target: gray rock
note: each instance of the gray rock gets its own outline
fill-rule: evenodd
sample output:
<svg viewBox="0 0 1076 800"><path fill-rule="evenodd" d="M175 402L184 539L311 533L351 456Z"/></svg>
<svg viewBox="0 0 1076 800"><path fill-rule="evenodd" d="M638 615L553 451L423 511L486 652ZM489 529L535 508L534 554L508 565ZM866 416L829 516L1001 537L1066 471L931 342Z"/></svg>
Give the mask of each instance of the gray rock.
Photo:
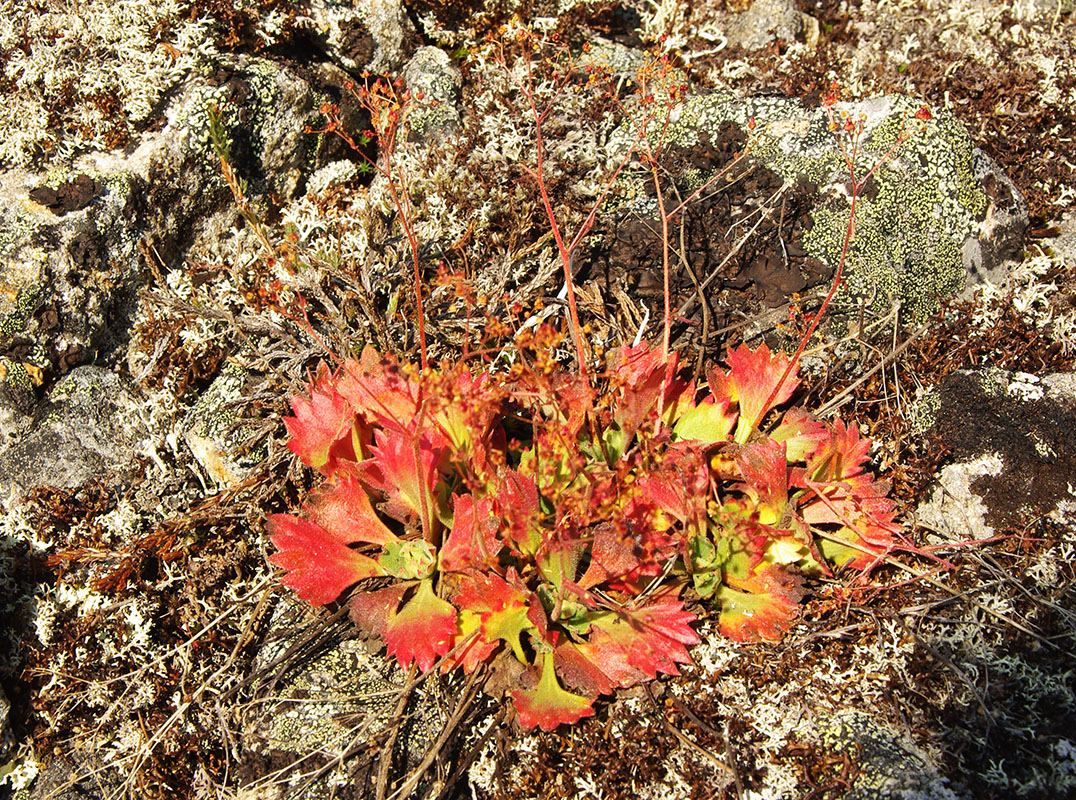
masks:
<svg viewBox="0 0 1076 800"><path fill-rule="evenodd" d="M932 109L929 120L915 119L921 103L905 96L891 95L852 103L837 103L833 111L864 123L857 164L860 177L879 164L858 198L855 233L845 268L845 286L838 295L838 306L858 307L862 300L880 314L899 301L906 319L918 320L936 311L940 299L962 291L969 275L988 274L1021 248L1028 223L1026 207L1014 185L976 148L963 125L946 109ZM830 131L826 110L786 98L741 98L723 91L689 97L670 134L673 142L689 149L703 146L729 121L752 136L749 154L791 186L816 186L817 197L803 244L808 255L836 268L848 226L850 185L846 161L837 142L840 132ZM901 131L909 132L909 138L893 149Z"/></svg>
<svg viewBox="0 0 1076 800"><path fill-rule="evenodd" d="M249 422L245 425L240 421L235 405L242 397L246 376L245 370L229 364L202 395L183 421L184 441L211 481L221 487L234 485L246 477L252 467L264 458L264 451L243 455L239 452L247 442L252 431Z"/></svg>
<svg viewBox="0 0 1076 800"><path fill-rule="evenodd" d="M1050 243L1053 249L1069 269L1076 271L1076 211L1069 211L1062 219L1058 226L1058 234Z"/></svg>
<svg viewBox="0 0 1076 800"><path fill-rule="evenodd" d="M378 737L392 721L400 690L408 679L393 660L360 640L335 641L317 652L304 655L271 690L272 703L252 705L241 744L253 777L262 778L269 773L261 764L294 765L272 775L274 784L284 781L292 793L302 785L306 776L325 761L347 754L339 764L295 796L306 798L334 797L363 798L372 796L378 770ZM436 672L411 695L395 743L396 769L405 771L417 765L447 720ZM287 596L275 608L265 646L256 657L254 671L270 667L302 634L301 623L310 613L299 601ZM280 674L274 666L268 674ZM336 793L327 794L335 783Z"/></svg>
<svg viewBox="0 0 1076 800"><path fill-rule="evenodd" d="M95 478L103 479L106 483L121 478L119 473L143 447L148 431L138 414L136 401L121 377L100 367L84 366L73 370L55 386L48 399L35 413L31 429L18 437L14 443L0 454L0 493L24 493L36 485L45 484L61 488L76 488Z"/></svg>
<svg viewBox="0 0 1076 800"><path fill-rule="evenodd" d="M319 96L310 83L292 71L260 59L241 58L220 62L215 74L186 83L169 112L165 130L147 135L131 154L103 153L86 155L71 168L42 175L14 169L0 178L0 305L0 448L25 431L39 394L73 367L100 358L129 339L128 321L136 315L143 252L154 260L154 269L168 268L185 260L189 246L203 234L216 241L235 224L237 214L210 139L211 117L218 112L224 137L229 140L232 165L256 208L266 192L287 200L297 194L306 177L321 164L335 158L344 145L333 137L315 138L304 131L319 122Z"/></svg>
<svg viewBox="0 0 1076 800"><path fill-rule="evenodd" d="M298 21L307 30L330 59L344 69L356 75L364 70L379 74L395 73L405 62L409 53L418 43L418 37L403 5L397 0L374 0L362 3L354 3L343 0L310 0L305 16Z"/></svg>
<svg viewBox="0 0 1076 800"><path fill-rule="evenodd" d="M323 163L318 138L306 133L307 126L318 127L323 121L317 111L321 99L310 83L292 71L267 60L243 58L222 64L212 79L189 84L169 112L169 125L155 140L146 140L151 152L141 161L150 188L143 201L153 214L147 219L148 245L167 266L179 260L201 231L204 222L223 209L234 222L234 198L222 179L221 166L212 142L212 119L218 114L220 129L228 143L230 162L238 178L246 184L246 192L256 210L264 204L259 200L267 191L285 200L296 195L305 177Z"/></svg>
<svg viewBox="0 0 1076 800"><path fill-rule="evenodd" d="M78 365L115 346L122 336L122 327L115 324L132 292L138 265L137 243L140 226L137 197L143 186L137 178L122 171L58 171L46 176L14 169L0 175L0 283L6 290L0 294L0 447L25 425L25 415L35 403L37 388L50 383Z"/></svg>
<svg viewBox="0 0 1076 800"><path fill-rule="evenodd" d="M412 106L408 116L409 135L412 139L433 143L455 135L460 130L461 116L459 108L462 76L458 68L444 51L434 47L423 47L418 50L404 68L403 79L412 96Z"/></svg>
<svg viewBox="0 0 1076 800"><path fill-rule="evenodd" d="M76 746L61 755L53 755L30 785L13 793L12 800L100 800L119 795L123 787L121 778L112 770L100 771L94 761L94 754Z"/></svg>
<svg viewBox="0 0 1076 800"><path fill-rule="evenodd" d="M988 538L1008 528L1022 529L1028 520L1046 517L1068 526L1076 522L1076 499L1071 492L1072 476L1076 474L1076 373L1056 373L1041 378L1025 373L994 370L964 371L947 376L931 395L929 417L924 425L927 435L948 449L952 460L942 468L930 497L917 508L918 519L938 532L938 542Z"/></svg>
<svg viewBox="0 0 1076 800"><path fill-rule="evenodd" d="M753 0L743 11L727 12L724 28L724 33L730 46L738 47L748 51L755 51L769 46L778 40L790 43L801 37L804 29L804 14L800 12L794 0Z"/></svg>

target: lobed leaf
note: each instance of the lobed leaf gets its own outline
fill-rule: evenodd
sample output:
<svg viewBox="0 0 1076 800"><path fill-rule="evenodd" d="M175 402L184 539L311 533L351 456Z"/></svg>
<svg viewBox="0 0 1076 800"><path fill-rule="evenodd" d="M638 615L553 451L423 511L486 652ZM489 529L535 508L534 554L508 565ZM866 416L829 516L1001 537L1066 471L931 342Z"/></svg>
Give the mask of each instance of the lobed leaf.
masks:
<svg viewBox="0 0 1076 800"><path fill-rule="evenodd" d="M296 396L291 399L294 416L282 419L289 433L288 448L306 464L326 474L332 473L341 461L357 461L360 448L354 426L355 411L350 404L335 388L327 373L324 369L318 379L312 386L310 400Z"/></svg>
<svg viewBox="0 0 1076 800"><path fill-rule="evenodd" d="M720 604L719 626L722 633L735 641L778 641L791 624L798 609L798 604L802 596L801 580L778 565L761 562L746 579L728 579L735 587L723 586L718 589L716 596Z"/></svg>
<svg viewBox="0 0 1076 800"><path fill-rule="evenodd" d="M568 692L561 687L555 674L553 653L545 653L543 657L541 678L533 689L512 691L511 695L516 707L520 724L525 728L539 727L546 731L551 731L562 724L571 724L584 717L593 715L592 700Z"/></svg>
<svg viewBox="0 0 1076 800"><path fill-rule="evenodd" d="M745 343L729 352L726 360L729 366L727 380L711 378L711 389L716 397L720 396L712 384L716 383L726 392L731 387L732 398L739 403L739 418L734 438L736 442L745 443L769 410L789 400L799 383L795 368L782 380L786 371L792 363L789 357L781 353L772 353L765 343L752 352ZM776 393L771 402L767 401L776 388Z"/></svg>
<svg viewBox="0 0 1076 800"><path fill-rule="evenodd" d="M396 657L399 664L405 670L414 662L422 673L428 672L438 657L446 654L452 646L457 628L457 610L448 602L436 596L431 579L427 579L420 582L415 593L399 612L390 615L384 633L388 654Z"/></svg>
<svg viewBox="0 0 1076 800"><path fill-rule="evenodd" d="M593 626L608 635L611 641L622 647L630 665L653 680L659 672L672 675L679 674L676 664L691 663L685 645L696 645L700 639L689 624L696 621L695 615L683 609L683 603L675 598L676 589L662 591L645 606L635 609L622 609L596 615L592 620ZM613 657L607 651L604 657Z"/></svg>
<svg viewBox="0 0 1076 800"><path fill-rule="evenodd" d="M520 637L523 632L536 632L536 628L528 616L532 606L539 601L533 596L522 592L495 574L486 574L475 576L465 576L461 581L461 590L453 599L457 606L478 616L480 623L478 628L484 641L490 643L502 640L509 644L518 660L527 664Z"/></svg>
<svg viewBox="0 0 1076 800"><path fill-rule="evenodd" d="M373 509L367 492L355 477L348 475L311 495L305 509L312 522L319 525L344 544L360 542L381 545L397 541L396 535L390 531Z"/></svg>
<svg viewBox="0 0 1076 800"><path fill-rule="evenodd" d="M289 515L273 515L268 518L270 539L279 551L269 557L270 562L287 572L280 581L286 586L295 590L299 597L317 607L336 600L345 589L363 579L384 575L384 571L374 560L350 548L320 526Z"/></svg>

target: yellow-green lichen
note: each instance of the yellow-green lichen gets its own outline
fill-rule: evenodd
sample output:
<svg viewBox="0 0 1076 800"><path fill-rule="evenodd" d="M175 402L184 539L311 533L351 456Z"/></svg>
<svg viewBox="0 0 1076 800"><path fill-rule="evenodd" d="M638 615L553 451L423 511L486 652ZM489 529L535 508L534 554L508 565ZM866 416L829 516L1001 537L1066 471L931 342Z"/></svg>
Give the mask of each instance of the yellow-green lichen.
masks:
<svg viewBox="0 0 1076 800"><path fill-rule="evenodd" d="M0 338L10 338L24 330L28 324L31 315L36 307L41 295L41 287L28 287L19 290L12 310L0 318Z"/></svg>
<svg viewBox="0 0 1076 800"><path fill-rule="evenodd" d="M918 320L936 311L939 299L961 289L965 273L963 246L977 231L989 203L975 172L973 142L953 114L937 109L928 121L914 118L920 103L901 95L841 105L834 110L864 121L865 131L859 142L855 166L860 178L883 159L857 201L855 233L845 267L845 284L838 296L838 304L849 308L863 303L880 313L898 301L906 319ZM750 155L790 183L806 180L819 186L822 198L811 214L812 228L803 236L806 252L835 268L839 262L849 220L849 177L845 157L837 143L843 131L832 131L824 108L809 109L796 100L777 98L738 98L730 94L719 93L690 98L670 135L676 143L691 147L729 120L751 135ZM896 145L903 131L911 137ZM845 138L847 152L852 144Z"/></svg>

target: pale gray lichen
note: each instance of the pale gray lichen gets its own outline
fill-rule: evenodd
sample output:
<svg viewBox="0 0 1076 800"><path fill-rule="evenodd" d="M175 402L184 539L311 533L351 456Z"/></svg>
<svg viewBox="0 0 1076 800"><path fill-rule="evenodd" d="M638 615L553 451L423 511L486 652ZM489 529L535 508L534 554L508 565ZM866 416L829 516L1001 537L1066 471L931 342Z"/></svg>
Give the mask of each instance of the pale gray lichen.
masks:
<svg viewBox="0 0 1076 800"><path fill-rule="evenodd" d="M0 0L0 51L5 53L0 72L5 88L0 109L0 163L27 165L39 159L63 161L82 151L110 149L145 123L154 113L163 97L216 51L211 35L211 22L203 18L190 19L183 0L86 0L74 5L59 5L41 0Z"/></svg>

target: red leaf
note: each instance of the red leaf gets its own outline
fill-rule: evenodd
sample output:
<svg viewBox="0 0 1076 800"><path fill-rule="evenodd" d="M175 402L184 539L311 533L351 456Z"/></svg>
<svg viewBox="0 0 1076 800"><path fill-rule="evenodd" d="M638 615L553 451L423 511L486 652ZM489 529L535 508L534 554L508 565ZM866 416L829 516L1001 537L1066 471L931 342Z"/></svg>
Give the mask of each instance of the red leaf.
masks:
<svg viewBox="0 0 1076 800"><path fill-rule="evenodd" d="M685 645L696 645L700 639L688 623L697 621L693 613L683 610L683 603L675 598L674 590L668 590L654 596L653 601L646 606L636 609L627 609L595 615L593 625L606 633L626 651L629 664L654 679L659 671L671 675L679 674L676 664L691 663Z"/></svg>
<svg viewBox="0 0 1076 800"><path fill-rule="evenodd" d="M269 557L270 562L286 570L282 583L295 591L303 599L315 606L323 605L337 599L346 588L363 579L383 575L383 570L374 560L346 546L318 525L287 515L273 515L268 518L270 538L279 551Z"/></svg>
<svg viewBox="0 0 1076 800"><path fill-rule="evenodd" d="M707 523L707 504L713 492L711 473L707 457L699 445L691 442L682 441L669 444L661 468L654 471L645 471L636 478L636 485L638 494L649 499L658 509L672 516L693 533L700 533Z"/></svg>
<svg viewBox="0 0 1076 800"><path fill-rule="evenodd" d="M780 520L788 501L788 468L786 458L786 445L766 438L743 446L736 455L736 461L745 482L743 488L757 506L759 522L765 525L776 525Z"/></svg>
<svg viewBox="0 0 1076 800"><path fill-rule="evenodd" d="M900 527L893 522L895 505L886 495L887 486L870 480L866 474L853 479L833 484L823 484L807 481L806 485L814 492L814 498L800 510L804 521L814 525L837 524L841 526L830 538L822 537L819 547L824 555L838 566L856 569L868 569L880 563L881 558L897 546Z"/></svg>
<svg viewBox="0 0 1076 800"><path fill-rule="evenodd" d="M663 419L670 419L678 415L678 405L682 397L694 395L693 388L685 381L676 377L678 365L678 356L674 351L665 358L659 349L650 349L649 343L643 342L633 347L621 347L617 354L618 362L609 374L611 381L621 387L613 415L621 430L630 438L647 417L661 405Z"/></svg>
<svg viewBox="0 0 1076 800"><path fill-rule="evenodd" d="M487 661L500 645L497 641L487 642L480 633L481 615L463 608L458 615L457 633L452 646L455 652L442 663L441 671L445 673L460 666L467 674L472 673L479 665Z"/></svg>
<svg viewBox="0 0 1076 800"><path fill-rule="evenodd" d="M524 632L538 632L528 616L531 603L541 603L532 595L525 594L495 574L486 574L476 577L465 576L461 582L461 591L453 599L456 605L479 616L481 636L487 643L502 639L511 646L518 660L527 663L519 635Z"/></svg>
<svg viewBox="0 0 1076 800"><path fill-rule="evenodd" d="M820 482L843 480L861 475L864 471L871 443L870 439L862 439L857 428L853 426L846 426L842 420L836 419L833 423L830 436L826 438L813 454L808 463L808 473L813 481Z"/></svg>
<svg viewBox="0 0 1076 800"><path fill-rule="evenodd" d="M455 637L457 625L456 609L449 603L435 595L430 580L422 580L415 593L400 612L392 615L386 627L384 636L388 654L396 657L401 667L406 670L414 660L421 672L425 673L432 667L436 659L449 651Z"/></svg>
<svg viewBox="0 0 1076 800"><path fill-rule="evenodd" d="M310 401L297 396L292 398L291 403L295 416L283 419L291 438L286 446L306 464L328 474L334 471L339 461L357 461L357 440L354 430L354 410L344 397L336 391L325 369L312 386Z"/></svg>
<svg viewBox="0 0 1076 800"><path fill-rule="evenodd" d="M802 462L810 458L817 449L830 438L830 433L824 424L799 406L788 410L784 415L781 424L770 433L770 438L779 442L785 442L787 446L787 458L789 463Z"/></svg>
<svg viewBox="0 0 1076 800"><path fill-rule="evenodd" d="M496 558L499 547L497 540L498 522L492 515L493 501L487 497L479 498L476 503L472 495L462 495L455 498L452 528L441 550L440 559L440 569L451 572L460 571L470 568L480 569L488 566Z"/></svg>
<svg viewBox="0 0 1076 800"><path fill-rule="evenodd" d="M799 384L795 369L791 370L786 380L780 382L791 361L789 357L781 353L772 354L765 343L753 352L743 343L739 348L730 351L726 359L730 369L727 374L727 380L739 405L739 418L734 440L744 444L769 410L787 401ZM767 399L780 383L779 389L771 402L767 405ZM711 391L718 396L712 381Z"/></svg>
<svg viewBox="0 0 1076 800"><path fill-rule="evenodd" d="M633 553L633 543L630 539L626 541L616 527L610 523L603 523L595 527L593 543L591 549L591 561L586 571L579 581L579 586L584 589L589 589L611 579L623 576L640 565L640 561Z"/></svg>
<svg viewBox="0 0 1076 800"><path fill-rule="evenodd" d="M372 507L368 494L357 479L348 475L328 488L313 494L305 508L311 520L323 528L344 544L359 542L382 545L397 541L397 537L385 526Z"/></svg>
<svg viewBox="0 0 1076 800"><path fill-rule="evenodd" d="M647 674L630 663L628 650L599 627L593 627L586 641L575 643L566 640L557 644L555 655L558 673L566 683L588 695L607 694L618 688L627 688L649 680Z"/></svg>
<svg viewBox="0 0 1076 800"><path fill-rule="evenodd" d="M338 382L339 392L371 423L404 431L413 431L418 414L419 402L419 387L402 374L399 366L393 359L379 356L375 349L367 345L358 361L350 360L344 364L343 374Z"/></svg>
<svg viewBox="0 0 1076 800"><path fill-rule="evenodd" d="M542 540L538 532L540 513L539 496L537 486L533 479L514 470L508 470L500 480L498 490L494 498L497 516L504 522L506 536L523 551L533 554Z"/></svg>
<svg viewBox="0 0 1076 800"><path fill-rule="evenodd" d="M371 591L360 591L355 593L349 601L349 615L353 623L365 632L383 639L390 620L395 613L408 587L407 583L398 583L391 586Z"/></svg>
<svg viewBox="0 0 1076 800"><path fill-rule="evenodd" d="M520 724L525 728L539 727L546 731L551 731L562 724L571 724L584 717L593 715L592 700L565 691L560 685L556 677L552 652L543 656L542 676L534 689L513 691L511 695L517 708Z"/></svg>
<svg viewBox="0 0 1076 800"><path fill-rule="evenodd" d="M440 455L427 437L419 433L410 434L391 427L375 431L376 445L371 448L372 459L362 464L363 476L372 487L385 492L387 496L385 512L405 522L420 520L427 531L432 524L436 510L433 490L437 481L437 465Z"/></svg>

